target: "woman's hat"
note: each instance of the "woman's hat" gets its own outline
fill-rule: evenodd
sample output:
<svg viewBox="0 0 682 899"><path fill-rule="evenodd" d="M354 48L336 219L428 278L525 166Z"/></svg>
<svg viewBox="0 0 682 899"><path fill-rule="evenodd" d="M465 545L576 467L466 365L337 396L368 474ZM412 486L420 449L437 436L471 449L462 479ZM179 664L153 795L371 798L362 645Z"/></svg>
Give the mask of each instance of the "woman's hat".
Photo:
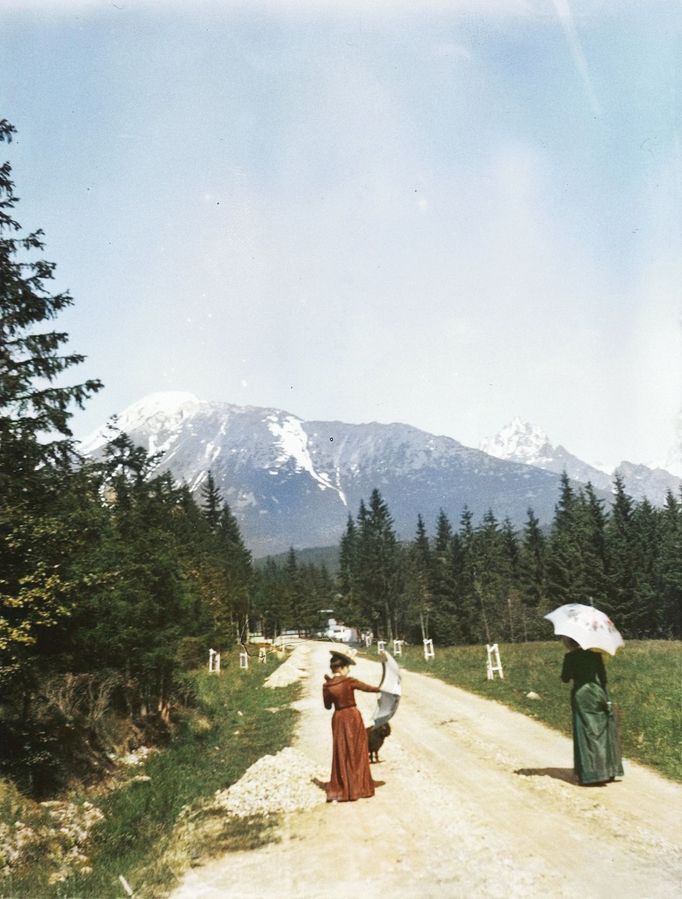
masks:
<svg viewBox="0 0 682 899"><path fill-rule="evenodd" d="M336 657L342 660L349 665L356 665L354 658L358 651L350 647L343 646L342 648L329 649L332 657L332 662Z"/></svg>

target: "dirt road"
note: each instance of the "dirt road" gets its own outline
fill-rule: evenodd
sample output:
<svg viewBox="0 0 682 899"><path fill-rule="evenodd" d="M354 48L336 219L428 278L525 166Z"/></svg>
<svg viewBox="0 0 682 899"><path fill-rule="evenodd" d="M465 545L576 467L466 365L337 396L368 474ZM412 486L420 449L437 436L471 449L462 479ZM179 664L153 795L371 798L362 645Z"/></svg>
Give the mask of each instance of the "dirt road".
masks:
<svg viewBox="0 0 682 899"><path fill-rule="evenodd" d="M186 874L173 899L284 897L288 899L346 899L353 895L399 899L459 897L617 897L621 899L669 899L682 895L682 788L625 759L625 779L604 787L581 788L572 782L572 742L531 719L426 676L403 671L403 698L381 753L382 763L372 766L374 778L385 782L372 800L324 805L285 816L280 842L254 851L231 854ZM302 713L295 746L324 771L328 770L331 750L330 715L321 704L321 685L330 654L324 644L311 643L304 674L305 696L298 704ZM370 683L380 682L380 663L361 659L352 674ZM357 694L367 722L376 700L371 694Z"/></svg>

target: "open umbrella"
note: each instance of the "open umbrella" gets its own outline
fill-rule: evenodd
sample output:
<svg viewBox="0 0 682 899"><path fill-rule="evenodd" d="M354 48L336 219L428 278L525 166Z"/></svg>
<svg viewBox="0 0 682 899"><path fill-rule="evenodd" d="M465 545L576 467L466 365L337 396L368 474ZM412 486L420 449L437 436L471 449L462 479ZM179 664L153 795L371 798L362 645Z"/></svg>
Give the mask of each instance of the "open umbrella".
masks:
<svg viewBox="0 0 682 899"><path fill-rule="evenodd" d="M383 671L379 697L373 719L375 725L380 725L389 721L397 709L401 694L401 678L399 665L391 655L384 650Z"/></svg>
<svg viewBox="0 0 682 899"><path fill-rule="evenodd" d="M576 603L572 603L561 606L543 617L552 622L555 634L572 638L584 649L592 649L602 651L613 656L619 647L624 645L623 638L611 620L605 613L594 607Z"/></svg>

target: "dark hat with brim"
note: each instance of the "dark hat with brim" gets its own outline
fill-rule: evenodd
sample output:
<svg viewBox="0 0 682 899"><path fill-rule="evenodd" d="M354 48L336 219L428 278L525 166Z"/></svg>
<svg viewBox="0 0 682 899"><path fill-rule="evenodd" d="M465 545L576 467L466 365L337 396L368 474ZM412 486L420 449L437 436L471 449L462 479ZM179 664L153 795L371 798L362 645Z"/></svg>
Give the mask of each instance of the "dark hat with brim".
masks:
<svg viewBox="0 0 682 899"><path fill-rule="evenodd" d="M345 664L350 665L355 665L356 663L352 656L351 657L350 650L344 649L345 650L330 649L331 657L331 661L338 659L342 660Z"/></svg>

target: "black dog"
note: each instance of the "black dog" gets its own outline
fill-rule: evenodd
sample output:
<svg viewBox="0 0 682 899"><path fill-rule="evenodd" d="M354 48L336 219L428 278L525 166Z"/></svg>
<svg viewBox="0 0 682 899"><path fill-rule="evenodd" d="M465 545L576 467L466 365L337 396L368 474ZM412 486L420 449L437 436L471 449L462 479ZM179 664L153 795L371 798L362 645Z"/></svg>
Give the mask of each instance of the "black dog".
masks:
<svg viewBox="0 0 682 899"><path fill-rule="evenodd" d="M380 725L374 725L366 728L368 741L369 757L370 763L380 761L379 756L379 752L386 737L390 735L391 729L389 723L385 723Z"/></svg>

